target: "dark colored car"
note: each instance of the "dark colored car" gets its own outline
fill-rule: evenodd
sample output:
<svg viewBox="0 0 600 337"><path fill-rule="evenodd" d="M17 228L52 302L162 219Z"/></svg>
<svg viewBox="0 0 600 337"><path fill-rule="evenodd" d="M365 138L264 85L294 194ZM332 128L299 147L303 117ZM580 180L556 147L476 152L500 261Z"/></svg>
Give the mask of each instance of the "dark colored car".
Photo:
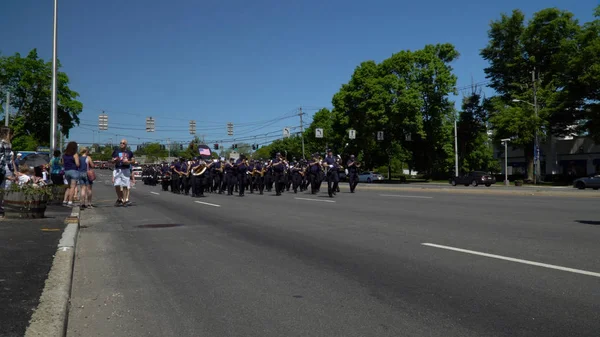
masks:
<svg viewBox="0 0 600 337"><path fill-rule="evenodd" d="M455 186L461 184L468 186L468 185L477 186L481 184L488 187L496 183L495 177L489 173L481 171L474 171L465 175L457 177L452 177L449 181L452 186Z"/></svg>

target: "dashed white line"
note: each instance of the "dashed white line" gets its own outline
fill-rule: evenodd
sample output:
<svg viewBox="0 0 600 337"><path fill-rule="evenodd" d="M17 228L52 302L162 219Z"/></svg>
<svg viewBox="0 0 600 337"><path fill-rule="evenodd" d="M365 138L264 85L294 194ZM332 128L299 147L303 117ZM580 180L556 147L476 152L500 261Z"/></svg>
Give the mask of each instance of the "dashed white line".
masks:
<svg viewBox="0 0 600 337"><path fill-rule="evenodd" d="M155 192L150 191L152 192L150 192L151 194L160 195L159 193Z"/></svg>
<svg viewBox="0 0 600 337"><path fill-rule="evenodd" d="M297 197L294 199L299 200L313 201L322 202L335 203L335 201L331 200L323 200L317 199L305 198L301 198Z"/></svg>
<svg viewBox="0 0 600 337"><path fill-rule="evenodd" d="M221 207L220 205L204 202L199 201L195 201L195 203L211 206L216 207Z"/></svg>
<svg viewBox="0 0 600 337"><path fill-rule="evenodd" d="M409 198L414 198L427 199L431 199L434 197L428 196L421 196L403 195L402 195L384 194L380 194L380 196L387 197L392 197Z"/></svg>
<svg viewBox="0 0 600 337"><path fill-rule="evenodd" d="M541 267L551 269L559 270L574 273L586 275L600 278L600 273L577 269L560 266L532 261L514 258L498 255L486 253L470 250L447 246L430 243L422 243L422 245L465 253L475 255L509 261L519 263Z"/></svg>

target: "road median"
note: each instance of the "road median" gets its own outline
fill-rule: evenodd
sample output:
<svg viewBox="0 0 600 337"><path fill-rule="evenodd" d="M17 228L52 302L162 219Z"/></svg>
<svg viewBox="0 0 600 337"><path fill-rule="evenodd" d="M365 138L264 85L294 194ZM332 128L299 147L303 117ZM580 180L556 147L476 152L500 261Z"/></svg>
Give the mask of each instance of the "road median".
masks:
<svg viewBox="0 0 600 337"><path fill-rule="evenodd" d="M26 337L61 337L65 336L67 323L70 295L72 284L72 278L75 252L80 220L80 207L74 207L70 215L65 219L66 227L58 245L51 269L46 280L43 292L40 298L39 304L33 314L25 334Z"/></svg>

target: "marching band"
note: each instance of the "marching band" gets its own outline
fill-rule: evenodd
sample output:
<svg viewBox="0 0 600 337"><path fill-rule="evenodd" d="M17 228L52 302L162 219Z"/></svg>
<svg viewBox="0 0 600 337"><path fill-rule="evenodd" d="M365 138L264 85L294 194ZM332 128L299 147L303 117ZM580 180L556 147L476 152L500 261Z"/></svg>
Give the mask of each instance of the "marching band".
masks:
<svg viewBox="0 0 600 337"><path fill-rule="evenodd" d="M350 156L345 167L342 163L341 155L335 156L329 151L324 159L318 154L313 154L309 160L293 158L290 162L278 152L274 159L268 161L253 159L249 159L242 155L236 160L232 157L228 161L224 158L208 160L198 157L187 160L183 158L176 160L169 164L165 162L161 164L144 166L142 173L143 184L154 186L161 185L163 191L171 190L172 193L190 195L194 197L203 197L205 192L232 195L236 192L243 197L246 191L253 193L257 192L262 195L265 191L270 192L274 189L277 196L290 191L294 193L309 191L312 195L320 192L322 183L327 181L327 190L329 197L334 197L339 191L340 176L346 176L350 185L350 192L354 194L358 179L358 171L360 164L355 161L354 155Z"/></svg>

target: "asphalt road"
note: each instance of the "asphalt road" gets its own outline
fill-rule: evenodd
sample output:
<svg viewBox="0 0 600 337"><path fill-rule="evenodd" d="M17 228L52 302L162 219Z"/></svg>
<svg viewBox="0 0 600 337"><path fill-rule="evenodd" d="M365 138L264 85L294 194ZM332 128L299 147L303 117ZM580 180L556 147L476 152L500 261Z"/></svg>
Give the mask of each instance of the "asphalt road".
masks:
<svg viewBox="0 0 600 337"><path fill-rule="evenodd" d="M33 313L38 305L47 277L52 265L55 252L65 226L64 222L66 217L70 214L71 209L60 206L48 206L44 219L0 219L0 337L12 337L23 336Z"/></svg>
<svg viewBox="0 0 600 337"><path fill-rule="evenodd" d="M600 332L600 222L597 199L550 196L522 196L495 194L452 194L430 189L419 191L360 189L353 195L345 189L333 199L320 195L286 193L282 196L248 194L244 197L217 195L194 199L138 184L131 198L137 205L126 208L113 208L114 191L100 182L94 187L98 208L84 211L76 261L68 336L598 336ZM179 225L165 228L140 228L139 225Z"/></svg>

